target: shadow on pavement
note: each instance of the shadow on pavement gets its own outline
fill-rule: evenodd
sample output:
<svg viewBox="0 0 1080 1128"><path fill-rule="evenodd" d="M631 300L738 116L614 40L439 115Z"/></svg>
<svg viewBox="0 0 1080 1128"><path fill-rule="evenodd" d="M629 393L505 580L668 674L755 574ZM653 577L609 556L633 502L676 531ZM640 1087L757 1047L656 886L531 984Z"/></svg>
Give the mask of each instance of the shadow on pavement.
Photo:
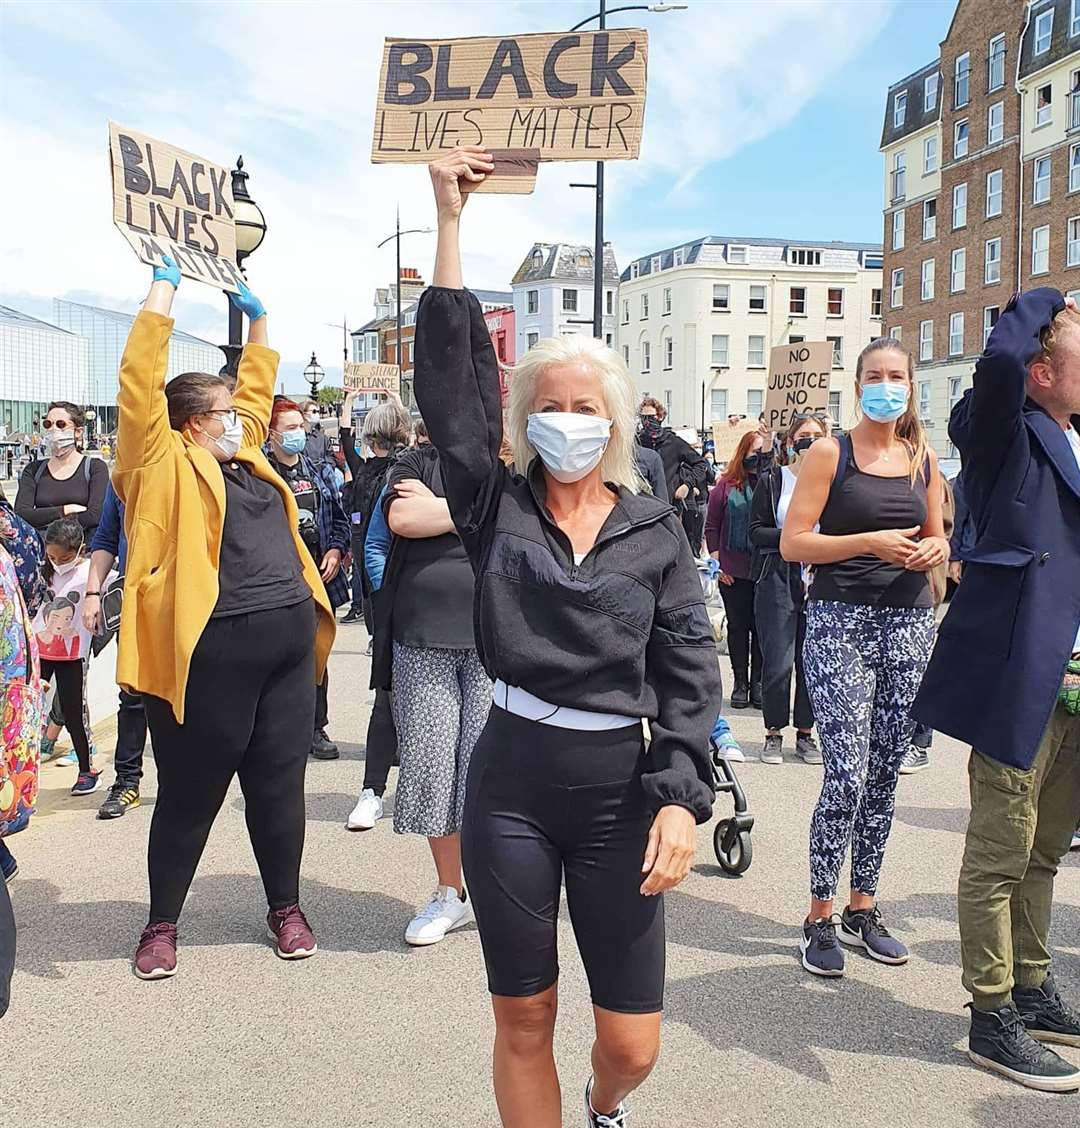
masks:
<svg viewBox="0 0 1080 1128"><path fill-rule="evenodd" d="M966 808L939 808L904 806L897 805L894 818L900 822L912 827L934 831L945 831L960 834L966 834L969 813Z"/></svg>

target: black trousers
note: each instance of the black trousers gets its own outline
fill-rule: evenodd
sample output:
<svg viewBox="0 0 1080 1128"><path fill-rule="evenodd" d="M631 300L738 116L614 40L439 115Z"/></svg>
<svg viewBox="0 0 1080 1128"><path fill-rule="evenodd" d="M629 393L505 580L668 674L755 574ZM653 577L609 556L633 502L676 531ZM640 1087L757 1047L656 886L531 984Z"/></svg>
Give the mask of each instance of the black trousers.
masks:
<svg viewBox="0 0 1080 1128"><path fill-rule="evenodd" d="M0 1018L4 1017L8 1009L10 1000L10 987L14 969L16 953L16 925L6 881L0 878Z"/></svg>
<svg viewBox="0 0 1080 1128"><path fill-rule="evenodd" d="M364 601L363 576L363 561L364 539L362 534L363 526L354 524L351 539L352 564L351 581L352 609L358 611L363 607Z"/></svg>
<svg viewBox="0 0 1080 1128"><path fill-rule="evenodd" d="M374 705L370 716L365 749L365 769L363 789L370 789L380 797L385 793L390 768L397 759L397 735L392 710L392 700L390 691L376 689Z"/></svg>
<svg viewBox="0 0 1080 1128"><path fill-rule="evenodd" d="M701 552L706 512L705 507L697 502L688 499L682 503L681 522L686 533L693 553L696 558Z"/></svg>
<svg viewBox="0 0 1080 1128"><path fill-rule="evenodd" d="M119 694L119 707L117 717L117 740L114 761L117 784L137 788L142 777L147 729L146 713L142 696L120 689Z"/></svg>
<svg viewBox="0 0 1080 1128"><path fill-rule="evenodd" d="M793 668L795 673L794 725L797 729L808 730L813 726L814 718L804 675L803 652L806 623L801 565L784 561L778 554L768 554L754 593L755 623L762 653L762 682L764 723L767 729L779 731L788 726L792 719L791 682Z"/></svg>
<svg viewBox="0 0 1080 1128"><path fill-rule="evenodd" d="M80 773L87 773L91 770L89 740L85 726L83 698L85 690L84 680L85 664L80 660L61 661L41 659L41 677L55 686L56 692L78 760Z"/></svg>
<svg viewBox="0 0 1080 1128"><path fill-rule="evenodd" d="M735 682L739 684L756 683L761 680L762 660L754 612L754 583L748 579L735 578L733 585L721 584L719 589L725 609L727 628L728 650Z"/></svg>
<svg viewBox="0 0 1080 1128"><path fill-rule="evenodd" d="M315 686L315 694L314 731L324 730L328 724L328 670L324 675L323 680Z"/></svg>
<svg viewBox="0 0 1080 1128"><path fill-rule="evenodd" d="M158 794L151 823L148 854L151 923L177 921L212 825L234 775L239 775L249 834L271 910L296 904L305 827L304 779L314 724L314 683L315 603L310 600L290 607L210 620L193 654L185 703L185 724L177 724L170 705L159 697L144 696L158 774Z"/></svg>

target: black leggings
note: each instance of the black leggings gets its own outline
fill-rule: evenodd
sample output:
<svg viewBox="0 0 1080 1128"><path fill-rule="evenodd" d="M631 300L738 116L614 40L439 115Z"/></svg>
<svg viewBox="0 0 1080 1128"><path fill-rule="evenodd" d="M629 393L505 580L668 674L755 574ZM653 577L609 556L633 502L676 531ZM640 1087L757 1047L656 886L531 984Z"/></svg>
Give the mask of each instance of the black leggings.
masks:
<svg viewBox="0 0 1080 1128"><path fill-rule="evenodd" d="M761 682L762 658L758 637L754 611L754 583L748 579L736 578L732 585L720 584L719 589L724 606L727 623L727 640L734 681L738 684L755 684Z"/></svg>
<svg viewBox="0 0 1080 1128"><path fill-rule="evenodd" d="M314 724L314 684L315 604L310 600L295 606L210 620L193 654L185 702L185 723L179 726L167 701L147 695L144 699L158 775L158 791L149 836L150 923L177 921L210 830L234 775L239 774L249 834L271 910L296 904L305 827L304 779Z"/></svg>
<svg viewBox="0 0 1080 1128"><path fill-rule="evenodd" d="M641 896L642 864L652 817L639 779L646 760L640 725L612 731L586 732L552 727L526 720L493 705L486 726L472 753L461 842L464 870L482 942L491 994L522 998L547 990L558 979L557 932L561 879L565 877L567 904L595 1005L623 1013L653 1013L662 1010L665 967L664 898Z"/></svg>
<svg viewBox="0 0 1080 1128"><path fill-rule="evenodd" d="M42 659L40 664L42 678L55 686L56 697L59 701L74 748L77 753L80 773L89 773L91 769L89 740L84 721L84 682L85 666L82 660L61 661Z"/></svg>

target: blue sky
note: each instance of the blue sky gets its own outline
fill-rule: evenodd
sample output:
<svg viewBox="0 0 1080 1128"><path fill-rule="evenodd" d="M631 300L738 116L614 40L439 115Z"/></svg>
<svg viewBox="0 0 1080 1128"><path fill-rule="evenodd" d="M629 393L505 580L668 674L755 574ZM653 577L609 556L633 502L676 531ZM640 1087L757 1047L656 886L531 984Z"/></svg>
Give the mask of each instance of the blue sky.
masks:
<svg viewBox="0 0 1080 1128"><path fill-rule="evenodd" d="M441 37L555 30L570 26L595 10L592 0L321 3L115 3L7 2L0 9L0 126L7 166L0 193L6 221L0 247L0 302L48 319L54 295L133 311L145 288L147 272L112 225L106 150L109 118L226 164L243 152L253 194L268 216L268 239L250 262L249 279L271 313L271 335L289 385L313 349L332 373L342 337L328 322L358 326L371 317L373 289L393 276L393 246L377 252L374 245L393 229L395 203L401 204L403 226L428 226L434 219L426 173L419 167L372 166L368 160L375 84L384 35ZM693 0L687 12L624 14L650 30L649 90L641 160L608 165L607 233L621 262L705 233L880 242L882 182L879 142L886 87L934 57L955 7L951 0ZM464 224L466 283L502 290L535 239L592 242L591 194L566 186L589 177L589 166L544 164L534 196L476 198ZM216 342L225 336L224 299L208 287L185 281L175 309L180 326ZM419 235L404 245L403 262L430 276L433 237Z"/></svg>

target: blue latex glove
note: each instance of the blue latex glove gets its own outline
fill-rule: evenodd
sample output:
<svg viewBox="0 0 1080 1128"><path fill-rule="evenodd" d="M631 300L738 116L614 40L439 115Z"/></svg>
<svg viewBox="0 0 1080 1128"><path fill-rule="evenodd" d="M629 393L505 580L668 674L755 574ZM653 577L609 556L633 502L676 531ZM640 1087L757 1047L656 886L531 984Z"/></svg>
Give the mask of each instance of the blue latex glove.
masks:
<svg viewBox="0 0 1080 1128"><path fill-rule="evenodd" d="M173 259L167 255L163 255L164 266L155 267L153 271L153 279L155 282L160 281L167 281L173 286L174 290L178 288L181 278L180 269Z"/></svg>
<svg viewBox="0 0 1080 1128"><path fill-rule="evenodd" d="M250 321L255 321L264 316L266 311L262 303L250 290L242 280L238 284L240 288L239 294L228 292L228 297L232 305L248 317Z"/></svg>

